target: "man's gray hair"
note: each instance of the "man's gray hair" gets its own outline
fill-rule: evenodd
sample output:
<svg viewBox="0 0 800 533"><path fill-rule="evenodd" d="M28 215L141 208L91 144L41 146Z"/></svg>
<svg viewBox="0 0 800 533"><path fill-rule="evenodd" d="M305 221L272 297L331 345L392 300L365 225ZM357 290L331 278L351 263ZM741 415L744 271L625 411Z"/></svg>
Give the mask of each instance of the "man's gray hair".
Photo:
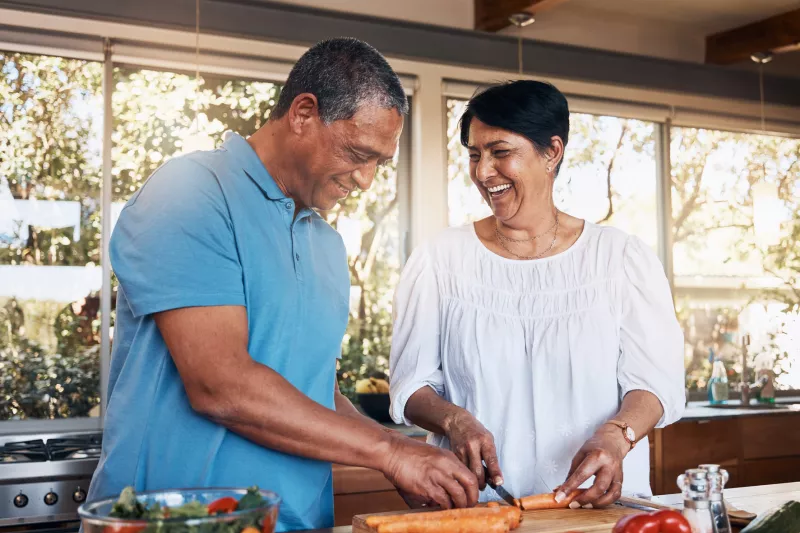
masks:
<svg viewBox="0 0 800 533"><path fill-rule="evenodd" d="M286 114L297 96L309 92L317 97L321 120L327 124L340 120L352 118L360 106L369 103L388 109L396 109L402 116L408 113L408 101L399 78L382 55L373 46L353 38L337 38L320 42L308 50L297 62L292 69L271 114L271 118L280 118Z"/></svg>

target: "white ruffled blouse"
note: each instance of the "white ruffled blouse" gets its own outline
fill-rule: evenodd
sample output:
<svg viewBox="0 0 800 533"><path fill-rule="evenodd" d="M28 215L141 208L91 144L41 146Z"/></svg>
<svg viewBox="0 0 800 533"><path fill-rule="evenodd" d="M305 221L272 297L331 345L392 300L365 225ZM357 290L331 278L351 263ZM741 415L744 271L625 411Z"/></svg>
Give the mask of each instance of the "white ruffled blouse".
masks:
<svg viewBox="0 0 800 533"><path fill-rule="evenodd" d="M599 426L617 413L624 395L633 390L648 390L660 399L664 412L659 428L679 420L685 404L682 332L676 318L668 282L659 259L645 243L614 228L587 223L581 235L571 248L557 255L537 260L509 260L489 251L479 240L472 225L449 229L414 251L402 274L395 297L395 316L390 368L392 417L396 422L410 424L404 415L407 399L423 386L431 386L440 396L472 413L494 436L506 489L516 496L548 492L565 481L574 455ZM624 494L650 495L648 442L645 438L630 453L624 461ZM446 437L431 434L428 442L441 447L449 447ZM481 502L498 498L489 487L481 496Z"/></svg>

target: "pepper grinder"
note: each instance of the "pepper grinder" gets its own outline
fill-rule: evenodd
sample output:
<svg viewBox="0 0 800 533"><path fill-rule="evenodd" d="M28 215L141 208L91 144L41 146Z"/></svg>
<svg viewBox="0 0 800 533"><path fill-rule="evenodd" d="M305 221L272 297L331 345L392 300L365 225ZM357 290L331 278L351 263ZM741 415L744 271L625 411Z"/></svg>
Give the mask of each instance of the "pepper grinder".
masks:
<svg viewBox="0 0 800 533"><path fill-rule="evenodd" d="M723 489L729 478L727 471L714 464L704 464L699 466L700 469L705 470L707 474L709 502L713 528L713 533L731 533L732 530L727 510L724 502Z"/></svg>
<svg viewBox="0 0 800 533"><path fill-rule="evenodd" d="M690 469L678 477L677 481L678 487L682 490L684 501L683 515L691 525L692 533L714 533L708 493L709 492L707 470L699 469Z"/></svg>

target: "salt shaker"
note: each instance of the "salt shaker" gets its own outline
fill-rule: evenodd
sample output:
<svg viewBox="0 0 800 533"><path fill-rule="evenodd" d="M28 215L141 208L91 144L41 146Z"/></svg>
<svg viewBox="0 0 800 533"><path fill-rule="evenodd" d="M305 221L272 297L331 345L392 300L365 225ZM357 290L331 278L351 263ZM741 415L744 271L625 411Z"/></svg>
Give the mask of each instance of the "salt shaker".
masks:
<svg viewBox="0 0 800 533"><path fill-rule="evenodd" d="M714 464L703 464L698 467L707 472L709 503L714 533L731 533L732 529L723 496L723 489L729 478L727 471Z"/></svg>
<svg viewBox="0 0 800 533"><path fill-rule="evenodd" d="M692 533L714 533L711 511L710 510L708 479L707 471L702 469L690 469L678 477L677 481L678 487L682 490L684 501L684 506L683 515L691 525Z"/></svg>

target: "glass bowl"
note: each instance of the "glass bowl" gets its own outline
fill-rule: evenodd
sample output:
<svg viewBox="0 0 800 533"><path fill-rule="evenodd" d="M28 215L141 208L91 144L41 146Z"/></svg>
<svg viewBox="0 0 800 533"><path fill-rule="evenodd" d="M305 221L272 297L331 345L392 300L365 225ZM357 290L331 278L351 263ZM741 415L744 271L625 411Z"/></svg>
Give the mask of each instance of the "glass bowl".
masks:
<svg viewBox="0 0 800 533"><path fill-rule="evenodd" d="M110 516L113 505L118 501L117 497L86 503L78 509L84 533L243 533L274 533L277 522L280 499L274 492L258 490L265 503L258 507L196 518L189 518L174 516L166 518L142 519L119 518ZM142 492L135 495L137 501L148 506L158 504L162 507L174 509L190 502L197 502L207 505L223 498L232 498L238 501L247 493L247 489L212 488L180 489ZM256 531L244 530L253 527Z"/></svg>

